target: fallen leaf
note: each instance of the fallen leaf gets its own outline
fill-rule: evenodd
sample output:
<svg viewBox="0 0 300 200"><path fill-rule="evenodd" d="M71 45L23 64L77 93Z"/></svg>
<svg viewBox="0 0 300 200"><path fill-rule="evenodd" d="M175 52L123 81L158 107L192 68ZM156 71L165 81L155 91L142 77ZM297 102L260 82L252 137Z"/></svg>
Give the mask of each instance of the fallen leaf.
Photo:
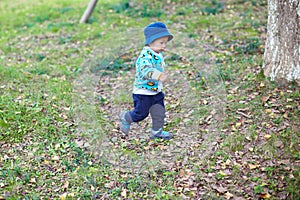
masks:
<svg viewBox="0 0 300 200"><path fill-rule="evenodd" d="M267 194L263 194L260 196L264 199L268 199L272 196L270 194L266 193Z"/></svg>
<svg viewBox="0 0 300 200"><path fill-rule="evenodd" d="M250 170L258 168L260 165L250 164L248 164Z"/></svg>
<svg viewBox="0 0 300 200"><path fill-rule="evenodd" d="M229 174L227 174L222 171L220 171L219 174L223 176L227 176Z"/></svg>
<svg viewBox="0 0 300 200"><path fill-rule="evenodd" d="M265 109L266 114L267 113L271 113L272 111L272 109Z"/></svg>
<svg viewBox="0 0 300 200"><path fill-rule="evenodd" d="M275 141L274 144L274 146L278 148L282 146L283 144L283 142L281 141Z"/></svg>
<svg viewBox="0 0 300 200"><path fill-rule="evenodd" d="M231 164L231 160L227 159L225 163L226 165L230 165Z"/></svg>
<svg viewBox="0 0 300 200"><path fill-rule="evenodd" d="M66 181L63 186L63 189L68 189L69 185L69 183L70 182Z"/></svg>
<svg viewBox="0 0 300 200"><path fill-rule="evenodd" d="M74 193L70 193L66 196L70 197L74 197L76 195Z"/></svg>
<svg viewBox="0 0 300 200"><path fill-rule="evenodd" d="M80 140L75 140L75 144L76 143L78 147L83 147L84 143L84 141Z"/></svg>
<svg viewBox="0 0 300 200"><path fill-rule="evenodd" d="M90 187L93 192L95 189L95 188L92 184Z"/></svg>
<svg viewBox="0 0 300 200"><path fill-rule="evenodd" d="M216 190L218 192L222 194L228 191L227 190L227 189L221 186L213 185L212 184L212 188Z"/></svg>
<svg viewBox="0 0 300 200"><path fill-rule="evenodd" d="M36 183L36 178L32 178L28 181L31 183Z"/></svg>
<svg viewBox="0 0 300 200"><path fill-rule="evenodd" d="M232 198L234 195L228 192L227 191L224 195L225 198L228 199Z"/></svg>
<svg viewBox="0 0 300 200"><path fill-rule="evenodd" d="M261 96L261 101L266 102L269 100L270 96L263 96L262 98Z"/></svg>
<svg viewBox="0 0 300 200"><path fill-rule="evenodd" d="M222 187L222 186L218 187L216 189L219 193L223 193L227 191L227 189Z"/></svg>
<svg viewBox="0 0 300 200"><path fill-rule="evenodd" d="M57 155L56 155L52 157L52 161L59 161L60 159L61 158Z"/></svg>
<svg viewBox="0 0 300 200"><path fill-rule="evenodd" d="M126 198L127 196L127 190L124 188L121 193L121 196Z"/></svg>
<svg viewBox="0 0 300 200"><path fill-rule="evenodd" d="M54 146L56 151L58 149L60 148L60 144L59 143Z"/></svg>
<svg viewBox="0 0 300 200"><path fill-rule="evenodd" d="M236 131L237 130L235 126L236 125L232 125L231 127L232 131Z"/></svg>
<svg viewBox="0 0 300 200"><path fill-rule="evenodd" d="M49 164L49 161L47 160L45 160L41 163L44 164Z"/></svg>
<svg viewBox="0 0 300 200"><path fill-rule="evenodd" d="M66 120L68 119L68 116L67 115L63 113L62 115L61 113L61 117Z"/></svg>
<svg viewBox="0 0 300 200"><path fill-rule="evenodd" d="M67 193L65 193L60 196L60 200L65 200L67 196Z"/></svg>
<svg viewBox="0 0 300 200"><path fill-rule="evenodd" d="M271 135L269 134L267 134L265 135L264 136L265 139L270 139L271 137Z"/></svg>
<svg viewBox="0 0 300 200"><path fill-rule="evenodd" d="M185 172L182 168L180 171L180 177L183 177L185 174Z"/></svg>

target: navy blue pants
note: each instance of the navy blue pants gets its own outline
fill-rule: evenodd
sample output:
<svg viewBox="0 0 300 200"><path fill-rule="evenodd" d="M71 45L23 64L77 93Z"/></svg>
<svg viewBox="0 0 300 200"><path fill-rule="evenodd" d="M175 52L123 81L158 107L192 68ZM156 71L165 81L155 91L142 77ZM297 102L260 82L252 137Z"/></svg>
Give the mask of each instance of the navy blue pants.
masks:
<svg viewBox="0 0 300 200"><path fill-rule="evenodd" d="M164 101L164 94L165 93L161 92L155 95L146 95L134 94L132 95L134 103L134 108L131 112L130 110L130 115L132 119L133 122L138 122L143 120L149 115L149 111L152 106L157 104L162 106L163 110L165 108Z"/></svg>

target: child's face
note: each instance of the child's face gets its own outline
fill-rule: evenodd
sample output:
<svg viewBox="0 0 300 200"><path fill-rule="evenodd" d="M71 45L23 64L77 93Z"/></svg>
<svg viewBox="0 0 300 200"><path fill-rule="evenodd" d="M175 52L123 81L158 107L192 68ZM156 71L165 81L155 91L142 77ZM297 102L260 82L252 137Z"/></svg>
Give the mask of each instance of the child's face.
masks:
<svg viewBox="0 0 300 200"><path fill-rule="evenodd" d="M155 40L151 43L149 45L150 48L154 51L158 53L163 52L161 51L165 51L168 40L169 39L168 36L164 36L166 37L162 37Z"/></svg>

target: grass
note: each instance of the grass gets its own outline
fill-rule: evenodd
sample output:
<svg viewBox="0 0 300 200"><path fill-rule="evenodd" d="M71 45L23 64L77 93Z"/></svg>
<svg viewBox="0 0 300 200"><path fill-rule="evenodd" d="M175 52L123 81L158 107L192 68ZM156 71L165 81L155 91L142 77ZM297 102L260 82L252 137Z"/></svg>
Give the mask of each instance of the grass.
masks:
<svg viewBox="0 0 300 200"><path fill-rule="evenodd" d="M266 17L266 1L245 1L231 0L224 3L220 1L172 1L166 5L159 1L144 1L108 0L99 2L87 24L78 24L79 20L87 5L86 1L53 0L24 2L3 0L0 4L0 20L1 24L0 41L0 162L0 198L11 199L73 198L92 199L152 199L205 198L210 199L225 198L224 194L253 199L260 198L267 193L272 198L299 199L299 129L299 90L293 85L286 88L279 88L262 75L261 71ZM106 93L99 94L94 92L102 84L115 84L126 75L133 67L133 60L143 43L142 27L154 20L164 21L176 37L173 46L176 51L167 59L172 71L180 71L180 78L186 78L190 82L175 89L178 93L188 85L197 98L189 99L193 94L182 99L169 98L168 110L179 115L167 121L166 129L171 130L183 126L199 135L193 139L193 145L182 149L179 139L166 142L136 137L123 140L114 135L116 126L104 108L111 103L122 107L130 103L130 94L124 89L118 90L118 95L111 97ZM180 153L176 154L167 150L179 143ZM192 108L193 112L185 113L186 121L179 114ZM226 185L226 193L214 185ZM110 83L101 83L108 76L112 78ZM167 167L159 162L166 159ZM187 63L181 60L187 57ZM171 155L172 159L165 158Z"/></svg>

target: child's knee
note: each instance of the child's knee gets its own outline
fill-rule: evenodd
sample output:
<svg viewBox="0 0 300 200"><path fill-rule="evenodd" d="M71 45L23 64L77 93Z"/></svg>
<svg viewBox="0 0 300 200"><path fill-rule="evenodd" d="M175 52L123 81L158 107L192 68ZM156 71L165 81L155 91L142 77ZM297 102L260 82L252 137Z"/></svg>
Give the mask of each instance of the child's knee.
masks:
<svg viewBox="0 0 300 200"><path fill-rule="evenodd" d="M158 104L153 105L150 109L150 113L153 119L154 118L165 118L165 109L162 105Z"/></svg>

